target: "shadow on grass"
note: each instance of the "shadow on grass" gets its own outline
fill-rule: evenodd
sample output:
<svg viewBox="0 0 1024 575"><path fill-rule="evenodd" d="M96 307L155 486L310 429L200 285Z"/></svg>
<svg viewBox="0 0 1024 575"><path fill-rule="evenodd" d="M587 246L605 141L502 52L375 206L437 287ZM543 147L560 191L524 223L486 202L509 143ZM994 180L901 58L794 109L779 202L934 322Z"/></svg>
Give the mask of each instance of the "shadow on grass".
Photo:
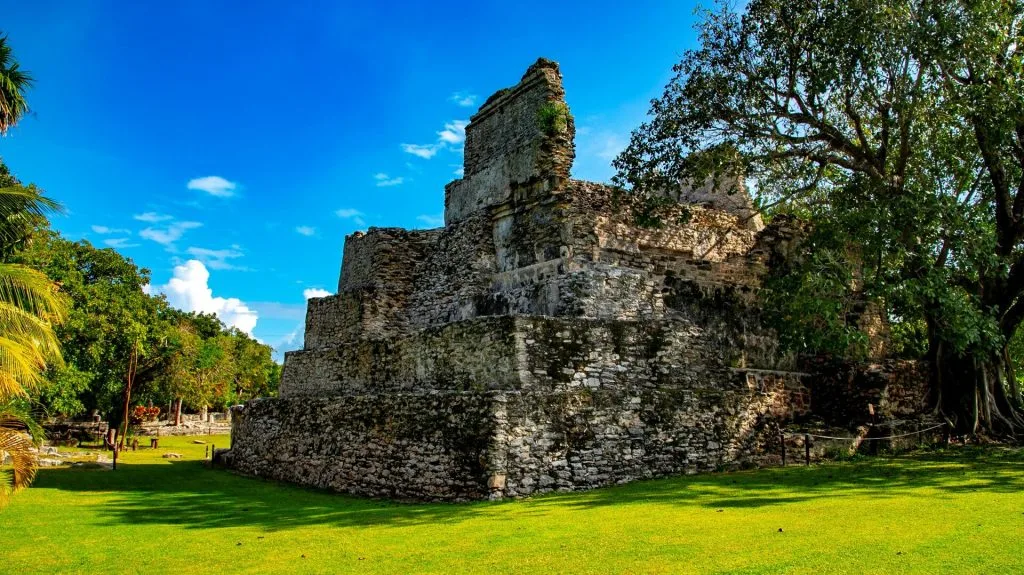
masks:
<svg viewBox="0 0 1024 575"><path fill-rule="evenodd" d="M852 497L879 499L898 497L945 498L972 492L1015 493L1024 490L1024 450L967 448L918 453L895 457L866 457L851 461L808 466L797 465L740 472L700 475L673 479L644 481L609 489L574 494L562 501L542 499L543 503L572 508L593 508L602 506L653 503L680 504L712 508L750 508L790 504L823 498Z"/></svg>
<svg viewBox="0 0 1024 575"><path fill-rule="evenodd" d="M116 472L66 469L41 469L35 487L84 492L114 492L114 498L99 509L99 516L112 523L151 524L176 524L191 528L255 526L271 531L307 525L360 526L453 523L484 515L499 518L494 512L515 502L456 504L407 504L357 498L240 476L206 467L197 460L163 464L126 464ZM871 458L858 461L807 467L797 466L646 481L580 493L554 494L536 498L516 510L530 515L544 515L556 509L581 510L616 505L667 504L703 508L750 508L804 502L827 497L949 497L972 491L1017 492L1024 489L1024 450L965 449L890 458Z"/></svg>

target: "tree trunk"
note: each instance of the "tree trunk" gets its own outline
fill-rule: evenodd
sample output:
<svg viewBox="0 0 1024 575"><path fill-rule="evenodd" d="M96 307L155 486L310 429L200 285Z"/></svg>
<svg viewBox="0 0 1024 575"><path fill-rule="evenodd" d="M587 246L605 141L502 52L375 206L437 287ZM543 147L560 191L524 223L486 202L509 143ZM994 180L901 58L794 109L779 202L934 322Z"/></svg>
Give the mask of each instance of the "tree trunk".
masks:
<svg viewBox="0 0 1024 575"><path fill-rule="evenodd" d="M182 398L176 398L174 402L174 426L180 426L181 422L181 416Z"/></svg>
<svg viewBox="0 0 1024 575"><path fill-rule="evenodd" d="M124 448L127 431L129 424L129 414L131 395L137 363L137 342L133 347L129 357L129 363L126 378L126 383L124 397L123 415L121 436L118 443L118 451Z"/></svg>
<svg viewBox="0 0 1024 575"><path fill-rule="evenodd" d="M936 340L928 355L932 362L932 380L936 409L950 424L956 434L973 436L980 433L997 437L1016 436L1024 432L1024 416L1014 403L1012 396L1016 382L1007 376L1014 369L1009 363L1009 355L1003 352L997 354L971 353L960 355L947 351L953 346Z"/></svg>

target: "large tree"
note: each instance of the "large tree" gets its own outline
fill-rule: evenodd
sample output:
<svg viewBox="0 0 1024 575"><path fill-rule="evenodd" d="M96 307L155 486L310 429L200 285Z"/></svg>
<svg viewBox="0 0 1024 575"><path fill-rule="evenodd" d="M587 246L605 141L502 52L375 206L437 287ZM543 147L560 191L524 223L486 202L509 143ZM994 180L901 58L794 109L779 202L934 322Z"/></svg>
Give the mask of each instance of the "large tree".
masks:
<svg viewBox="0 0 1024 575"><path fill-rule="evenodd" d="M123 405L129 374L133 374L133 387L140 389L154 378L168 352L165 333L167 321L179 313L169 307L164 300L144 294L144 286L149 283L149 272L110 248L100 249L85 241L72 242L47 229L38 230L28 248L15 256L15 260L39 270L60 283L62 291L70 298L71 306L67 320L57 331L68 366L51 372L50 384L44 391L42 398L50 401L43 406L66 415L74 415L85 409L101 409L112 421L119 422L123 419ZM133 371L133 357L138 358Z"/></svg>
<svg viewBox="0 0 1024 575"><path fill-rule="evenodd" d="M652 202L687 184L715 176L741 174L747 178L767 214L788 213L807 219L813 227L806 249L788 268L790 293L765 296L873 302L884 309L898 336L916 336L934 367L937 408L964 432L1018 433L1024 428L1017 385L1008 346L1024 316L1024 85L1024 5L1018 0L946 1L918 0L753 0L741 13L726 5L705 14L700 30L700 47L685 54L663 96L652 103L652 119L635 131L627 149L616 161L619 182ZM823 327L851 332L855 326L847 321L802 321L797 307L787 317L805 331ZM817 305L816 309L844 315L850 305ZM818 343L830 338L807 336L791 340Z"/></svg>

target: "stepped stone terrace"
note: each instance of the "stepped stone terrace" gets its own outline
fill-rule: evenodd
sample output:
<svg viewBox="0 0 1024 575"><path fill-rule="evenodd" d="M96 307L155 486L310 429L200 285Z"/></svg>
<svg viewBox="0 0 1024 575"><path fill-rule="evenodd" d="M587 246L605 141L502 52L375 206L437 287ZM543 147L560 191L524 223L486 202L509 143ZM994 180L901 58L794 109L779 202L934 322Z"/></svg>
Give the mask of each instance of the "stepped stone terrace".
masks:
<svg viewBox="0 0 1024 575"><path fill-rule="evenodd" d="M784 220L764 227L738 181L696 187L683 195L688 218L665 217L667 225L655 229L638 226L630 211L631 198L606 185L571 179L575 129L557 63L542 59L530 66L518 84L491 95L466 128L463 177L445 186L445 226L434 230L375 228L346 237L337 294L308 301L304 349L287 354L278 398L257 399L234 411L232 447L222 461L241 472L367 496L420 500L463 500L525 496L546 491L583 489L647 478L770 462L778 458L778 426L813 413L817 401L811 376L799 370L762 323L755 294L771 263L784 256L800 232ZM863 397L836 385L826 386L831 410L842 391L860 403L872 402L878 417L900 417L924 410L926 391L915 378L883 378L872 397Z"/></svg>

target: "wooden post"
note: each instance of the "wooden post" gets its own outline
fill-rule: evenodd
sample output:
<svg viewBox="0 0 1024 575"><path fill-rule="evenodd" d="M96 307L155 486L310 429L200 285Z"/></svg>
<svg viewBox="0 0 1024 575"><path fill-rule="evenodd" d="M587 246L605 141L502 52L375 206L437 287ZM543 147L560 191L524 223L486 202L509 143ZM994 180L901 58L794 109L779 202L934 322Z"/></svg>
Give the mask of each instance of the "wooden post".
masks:
<svg viewBox="0 0 1024 575"><path fill-rule="evenodd" d="M205 459L210 459L210 457L209 446L206 446L206 452L204 458Z"/></svg>
<svg viewBox="0 0 1024 575"><path fill-rule="evenodd" d="M150 448L153 449L157 449L158 447L159 438L157 437L152 437L150 441Z"/></svg>
<svg viewBox="0 0 1024 575"><path fill-rule="evenodd" d="M786 450L786 445L785 436L784 432L780 431L779 435L780 439L781 450L782 460L782 465L786 466L787 461Z"/></svg>
<svg viewBox="0 0 1024 575"><path fill-rule="evenodd" d="M116 444L113 448L113 453L112 468L115 472L117 468L118 450Z"/></svg>
<svg viewBox="0 0 1024 575"><path fill-rule="evenodd" d="M134 438L132 442L131 447L132 451L137 451L139 443L138 438Z"/></svg>
<svg viewBox="0 0 1024 575"><path fill-rule="evenodd" d="M805 434L804 441L805 439L805 463L808 467L810 464L810 454L811 438L809 434Z"/></svg>

